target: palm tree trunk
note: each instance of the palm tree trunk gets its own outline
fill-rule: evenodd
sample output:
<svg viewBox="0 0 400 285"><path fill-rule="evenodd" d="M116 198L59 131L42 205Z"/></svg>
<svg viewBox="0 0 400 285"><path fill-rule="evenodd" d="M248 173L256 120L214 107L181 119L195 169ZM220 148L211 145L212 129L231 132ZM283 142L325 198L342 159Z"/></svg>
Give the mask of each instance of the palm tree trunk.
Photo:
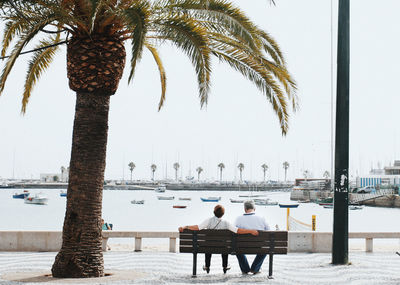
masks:
<svg viewBox="0 0 400 285"><path fill-rule="evenodd" d="M220 182L222 182L222 169L220 169Z"/></svg>
<svg viewBox="0 0 400 285"><path fill-rule="evenodd" d="M266 173L265 169L264 172L264 182L265 184Z"/></svg>
<svg viewBox="0 0 400 285"><path fill-rule="evenodd" d="M108 126L109 100L111 96L104 96L93 93L83 93L77 92L77 96L71 153L69 182L67 194L67 204L63 230L63 238L62 247L55 259L52 269L53 277L95 277L104 276L104 266L102 248L102 226L101 222L102 206L102 194L104 179Z"/></svg>
<svg viewBox="0 0 400 285"><path fill-rule="evenodd" d="M131 176L130 179L132 183L132 175L133 171L131 169Z"/></svg>

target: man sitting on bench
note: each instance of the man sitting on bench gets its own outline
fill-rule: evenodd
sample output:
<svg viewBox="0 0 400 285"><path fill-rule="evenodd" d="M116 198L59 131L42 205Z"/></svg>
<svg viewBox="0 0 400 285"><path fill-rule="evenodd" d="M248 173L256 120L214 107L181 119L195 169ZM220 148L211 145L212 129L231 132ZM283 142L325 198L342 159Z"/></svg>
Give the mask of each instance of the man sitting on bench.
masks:
<svg viewBox="0 0 400 285"><path fill-rule="evenodd" d="M222 205L216 205L214 209L214 216L202 222L201 224L182 227L179 227L179 233L186 229L197 231L204 229L219 230L224 230L226 229L238 234L251 234L257 236L259 231L255 230L252 230L239 228L234 226L227 221L220 218L224 215L225 210ZM212 254L206 252L205 257L205 264L203 268L208 274L210 270L210 266L211 258ZM222 254L222 260L223 272L225 273L231 268L228 264L228 254Z"/></svg>
<svg viewBox="0 0 400 285"><path fill-rule="evenodd" d="M253 201L249 200L244 202L244 209L245 213L237 218L235 223L236 227L247 229L266 230L270 230L269 226L263 217L257 216L255 214L255 206ZM254 274L260 273L260 269L265 258L267 254L257 254L251 266L249 266L246 256L243 254L238 254L237 257L241 270L243 274L247 274L250 272Z"/></svg>

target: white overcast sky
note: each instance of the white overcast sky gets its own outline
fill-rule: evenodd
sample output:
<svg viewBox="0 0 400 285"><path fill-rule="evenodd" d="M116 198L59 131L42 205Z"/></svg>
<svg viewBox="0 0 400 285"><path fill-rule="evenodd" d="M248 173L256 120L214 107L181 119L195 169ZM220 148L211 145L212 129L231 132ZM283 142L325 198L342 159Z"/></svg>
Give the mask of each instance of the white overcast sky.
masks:
<svg viewBox="0 0 400 285"><path fill-rule="evenodd" d="M234 0L258 26L268 31L277 40L285 54L290 71L299 85L300 111L291 116L289 135L282 137L277 119L267 101L253 85L226 65L213 61L212 89L208 106L200 111L195 74L190 62L182 53L167 45L160 49L167 74L167 101L161 112L157 112L160 87L157 69L150 55L146 53L137 68L133 84L127 85L127 71L120 83L119 90L111 99L106 175L107 179L129 178L128 162L135 161L134 179L150 178L150 164L157 164L156 178L174 177L172 164L178 160L181 165L180 176L195 175L196 166L204 167L203 178L218 179L217 163L225 162L224 180L237 178L237 163L245 163L244 179L262 179L261 164L266 163L270 169L268 177L272 179L284 179L283 160L290 163L288 178L301 177L304 170L310 170L314 177L321 177L331 166L331 0L278 0L276 6L269 5L267 0ZM351 0L351 41L350 174L366 174L371 167L387 165L400 156L399 94L400 32L400 0ZM9 79L0 101L0 178L38 178L40 173L57 173L61 166L69 166L75 95L67 86L65 48L61 48L57 57L35 88L25 116L20 116L20 104L28 56L22 56ZM337 0L333 0L334 12L334 46L336 46Z"/></svg>

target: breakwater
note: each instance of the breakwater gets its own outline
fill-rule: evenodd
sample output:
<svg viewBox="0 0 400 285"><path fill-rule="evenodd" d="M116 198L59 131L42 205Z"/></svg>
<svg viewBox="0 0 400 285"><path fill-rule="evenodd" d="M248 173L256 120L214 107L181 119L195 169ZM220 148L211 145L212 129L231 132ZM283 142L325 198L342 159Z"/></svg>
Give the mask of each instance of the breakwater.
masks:
<svg viewBox="0 0 400 285"><path fill-rule="evenodd" d="M255 192L260 191L290 191L294 185L285 183L248 184L232 184L196 183L162 183L166 188L167 190L182 191L251 191ZM161 185L161 183L128 183L119 185L113 184L108 184L104 185L104 190L153 190ZM68 185L67 183L17 183L8 186L7 189L13 188L16 189L67 189Z"/></svg>

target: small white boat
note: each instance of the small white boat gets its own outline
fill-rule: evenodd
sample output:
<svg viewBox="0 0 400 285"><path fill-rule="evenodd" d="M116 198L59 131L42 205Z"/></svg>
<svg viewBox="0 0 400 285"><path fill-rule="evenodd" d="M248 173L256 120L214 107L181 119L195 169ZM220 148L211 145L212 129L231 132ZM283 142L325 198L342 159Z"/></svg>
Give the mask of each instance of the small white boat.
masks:
<svg viewBox="0 0 400 285"><path fill-rule="evenodd" d="M334 206L330 204L328 205L323 205L323 208L329 209L333 209Z"/></svg>
<svg viewBox="0 0 400 285"><path fill-rule="evenodd" d="M154 189L156 191L154 192L161 193L162 193L166 191L166 187L164 186L160 186Z"/></svg>
<svg viewBox="0 0 400 285"><path fill-rule="evenodd" d="M174 200L174 196L157 196L158 200Z"/></svg>
<svg viewBox="0 0 400 285"><path fill-rule="evenodd" d="M217 202L221 200L221 197L215 197L201 198L203 197L199 198L204 202Z"/></svg>
<svg viewBox="0 0 400 285"><path fill-rule="evenodd" d="M28 197L24 198L24 203L28 204L32 204L45 205L48 203L48 198L42 193L40 193L33 196L29 195Z"/></svg>
<svg viewBox="0 0 400 285"><path fill-rule="evenodd" d="M189 201L192 199L189 197L179 197L179 200L184 200Z"/></svg>
<svg viewBox="0 0 400 285"><path fill-rule="evenodd" d="M131 204L144 204L144 200L133 200L132 199Z"/></svg>
<svg viewBox="0 0 400 285"><path fill-rule="evenodd" d="M364 208L364 206L362 205L349 205L349 210L360 210Z"/></svg>
<svg viewBox="0 0 400 285"><path fill-rule="evenodd" d="M278 202L274 201L264 200L265 201L259 200L261 201L255 201L255 205L266 206L273 206L278 205Z"/></svg>
<svg viewBox="0 0 400 285"><path fill-rule="evenodd" d="M246 200L240 199L232 199L231 197L230 202L233 203L242 203Z"/></svg>

